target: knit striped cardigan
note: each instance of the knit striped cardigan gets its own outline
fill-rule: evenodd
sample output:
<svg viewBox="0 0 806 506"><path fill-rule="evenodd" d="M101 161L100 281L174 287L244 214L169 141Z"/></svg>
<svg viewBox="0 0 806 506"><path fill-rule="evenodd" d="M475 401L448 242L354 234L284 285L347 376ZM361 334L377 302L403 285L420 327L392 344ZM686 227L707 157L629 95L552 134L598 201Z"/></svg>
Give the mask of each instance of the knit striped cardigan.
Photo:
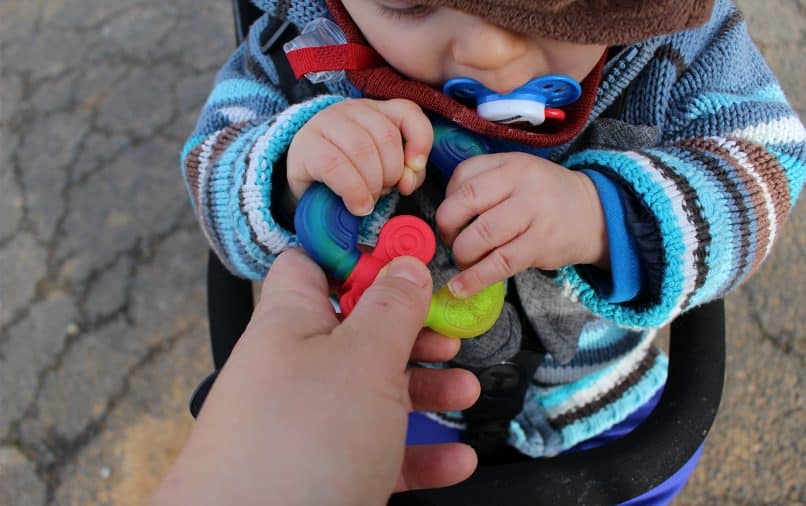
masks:
<svg viewBox="0 0 806 506"><path fill-rule="evenodd" d="M721 297L747 280L761 266L804 184L804 146L806 131L748 34L744 19L730 0L718 0L709 23L698 29L659 37L625 47L607 63L588 126L618 99L624 101L617 120L656 128L661 138L655 147L630 149L597 149L572 142L554 149L551 159L571 169L594 169L617 179L630 188L657 222L663 254L659 285L652 303L639 306L606 302L572 265L563 269L556 280L565 296L581 303L597 316L583 327L575 357L565 364L547 357L536 373L522 411L510 425L510 443L528 456L552 456L600 433L627 417L665 383L667 358L651 344L655 330L690 308ZM295 235L278 224L271 210L274 164L282 158L296 132L318 111L356 92L347 81L327 82L330 94L292 105L277 88L277 73L270 59L260 52L259 35L269 20L264 16L253 26L244 44L234 53L219 74L194 131L181 153L181 166L193 206L211 247L231 271L246 278L263 279L276 254L299 244ZM255 0L256 4L270 14L283 17L300 28L316 17L329 16L322 0ZM397 195L382 198L373 214L363 219L360 240L373 245L381 226L395 210ZM434 414L441 422L462 426L460 414Z"/></svg>

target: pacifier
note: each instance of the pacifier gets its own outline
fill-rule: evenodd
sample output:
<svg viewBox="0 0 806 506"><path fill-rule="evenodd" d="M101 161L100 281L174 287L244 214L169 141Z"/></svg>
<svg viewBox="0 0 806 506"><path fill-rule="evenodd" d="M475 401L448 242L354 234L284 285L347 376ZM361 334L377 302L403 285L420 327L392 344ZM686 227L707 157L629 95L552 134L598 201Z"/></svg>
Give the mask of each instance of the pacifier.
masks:
<svg viewBox="0 0 806 506"><path fill-rule="evenodd" d="M381 269L397 256L414 256L427 264L434 256L436 245L434 234L424 221L414 216L404 215L393 217L381 229L376 246L369 254L358 249L359 218L349 213L341 199L323 184L315 183L304 193L296 209L294 221L297 235L304 249L314 261L332 275L340 286L338 290L341 312L346 317L353 309L364 292L376 278ZM504 283L499 282L466 299L458 299L452 296L446 286L433 295L425 325L447 336L463 338L479 336L491 328L497 320L503 307L505 294Z"/></svg>
<svg viewBox="0 0 806 506"><path fill-rule="evenodd" d="M482 118L496 123L507 124L526 122L533 126L541 125L547 119L561 121L565 119L565 112L557 108L575 102L582 94L581 86L569 76L558 74L552 74L533 79L509 93L505 94L496 93L474 79L463 77L451 79L443 87L443 93L461 102L475 105L477 114Z"/></svg>

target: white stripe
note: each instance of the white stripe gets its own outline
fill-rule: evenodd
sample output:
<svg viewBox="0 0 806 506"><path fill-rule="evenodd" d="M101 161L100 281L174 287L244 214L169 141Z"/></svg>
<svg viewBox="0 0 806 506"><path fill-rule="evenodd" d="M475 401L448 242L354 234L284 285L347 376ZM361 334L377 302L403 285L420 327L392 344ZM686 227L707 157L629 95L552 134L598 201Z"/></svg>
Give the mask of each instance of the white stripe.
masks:
<svg viewBox="0 0 806 506"><path fill-rule="evenodd" d="M673 181L665 177L654 165L651 160L635 152L630 151L624 154L631 158L644 168L646 173L652 177L653 181L670 201L677 223L678 230L682 233L682 237L684 249L681 260L683 264L683 284L682 289L668 317L670 321L682 311L682 306L687 296L694 291L697 272L694 253L698 245L696 230L689 221L684 205L685 200Z"/></svg>
<svg viewBox="0 0 806 506"><path fill-rule="evenodd" d="M270 162L266 159L265 152L267 147L274 139L275 132L280 119L279 116L276 122L269 127L265 133L260 136L254 144L249 154L249 164L246 171L244 184L241 189L241 194L243 201L243 209L259 243L263 245L273 253L278 253L288 247L290 242L290 236L277 225L268 222L264 219L263 210L268 207L268 203L264 203L261 189L266 182L257 180L261 161ZM263 171L264 177L270 177L269 170Z"/></svg>
<svg viewBox="0 0 806 506"><path fill-rule="evenodd" d="M554 419L563 414L592 402L614 388L620 382L639 367L640 363L646 355L647 351L655 337L657 331L653 330L646 333L643 340L632 350L621 358L612 369L603 375L587 388L577 391L565 401L561 403L546 409L549 418ZM542 394L550 394L550 390Z"/></svg>
<svg viewBox="0 0 806 506"><path fill-rule="evenodd" d="M424 415L429 419L447 427L460 430L465 430L466 426L466 422L455 421L451 419L447 419L442 417L435 413L431 412L420 412Z"/></svg>
<svg viewBox="0 0 806 506"><path fill-rule="evenodd" d="M278 142L287 121L295 117L300 109L310 106L310 101L292 105L279 114L275 115L275 122L256 140L249 154L249 162L241 192L244 203L243 211L246 213L250 226L254 230L257 240L273 253L278 253L288 248L294 240L292 236L275 223L266 222L263 211L268 208L269 203L262 200L261 188L268 183L262 180L258 181L259 170L261 159L269 163L265 154L268 146L273 142ZM262 173L266 177L270 177L268 169Z"/></svg>
<svg viewBox="0 0 806 506"><path fill-rule="evenodd" d="M755 143L767 145L794 142L802 142L806 141L806 129L797 116L789 116L766 122L750 126L731 132L728 136L742 139Z"/></svg>
<svg viewBox="0 0 806 506"><path fill-rule="evenodd" d="M218 112L225 116L230 123L238 123L251 121L257 117L257 115L255 111L246 107L240 106L230 106L218 109Z"/></svg>
<svg viewBox="0 0 806 506"><path fill-rule="evenodd" d="M767 186L759 174L757 173L755 165L750 162L747 155L739 146L735 141L721 138L713 138L713 140L724 147L730 154L741 168L745 170L754 180L764 199L764 206L768 214L769 229L770 237L765 246L764 259L769 254L777 234L777 219L772 197ZM753 188L746 188L752 192Z"/></svg>
<svg viewBox="0 0 806 506"><path fill-rule="evenodd" d="M212 148L216 141L219 135L223 131L219 130L209 137L202 143L200 152L198 158L199 161L198 172L197 192L199 201L197 210L200 222L206 225L201 228L209 244L211 244L218 254L220 258L224 257L220 249L220 245L214 241L208 229L213 230L215 223L206 223L205 214L205 210L210 211L207 200L207 187L210 165L212 154Z"/></svg>
<svg viewBox="0 0 806 506"><path fill-rule="evenodd" d="M264 211L268 209L270 203L264 201L261 189L271 182L265 179L270 177L270 167L260 168L261 163L269 164L276 160L268 160L266 153L268 147L272 144L287 136L286 123L297 115L299 110L305 107L310 107L311 101L292 105L280 113L274 116L275 120L262 135L257 138L249 153L249 160L240 194L243 200L243 210L258 242L263 245L272 253L278 253L288 248L294 241L294 237L273 221L267 221L264 216Z"/></svg>

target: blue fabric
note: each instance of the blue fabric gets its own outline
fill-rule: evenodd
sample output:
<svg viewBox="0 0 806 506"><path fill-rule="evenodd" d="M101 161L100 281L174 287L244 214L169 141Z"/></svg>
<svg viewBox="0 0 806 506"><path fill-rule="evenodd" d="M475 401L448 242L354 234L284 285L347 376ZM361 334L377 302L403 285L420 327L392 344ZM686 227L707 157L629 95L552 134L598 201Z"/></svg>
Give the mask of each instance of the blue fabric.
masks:
<svg viewBox="0 0 806 506"><path fill-rule="evenodd" d="M408 423L408 428L406 438L406 445L412 445L433 444L451 442L460 442L462 431L441 424L431 419L420 413L414 412L409 414Z"/></svg>
<svg viewBox="0 0 806 506"><path fill-rule="evenodd" d="M461 441L462 431L458 429L445 426L431 419L420 413L414 412L409 415L406 441L407 445L430 444ZM659 401L664 389L660 389L650 400L641 406L637 410L624 420L598 436L578 444L567 451L572 452L587 450L606 444L627 434L640 424L651 412Z"/></svg>
<svg viewBox="0 0 806 506"><path fill-rule="evenodd" d="M567 450L567 452L574 452L592 449L606 444L622 437L628 434L649 416L659 402L663 392L663 388L660 388L656 394L621 422L595 437L582 442Z"/></svg>
<svg viewBox="0 0 806 506"><path fill-rule="evenodd" d="M605 275L594 276L590 281L601 298L611 303L617 303L628 302L638 295L642 287L642 272L639 255L634 240L629 233L625 218L625 210L616 184L607 177L597 171L585 169L581 171L592 180L598 192L605 216L610 254L611 269L609 277Z"/></svg>

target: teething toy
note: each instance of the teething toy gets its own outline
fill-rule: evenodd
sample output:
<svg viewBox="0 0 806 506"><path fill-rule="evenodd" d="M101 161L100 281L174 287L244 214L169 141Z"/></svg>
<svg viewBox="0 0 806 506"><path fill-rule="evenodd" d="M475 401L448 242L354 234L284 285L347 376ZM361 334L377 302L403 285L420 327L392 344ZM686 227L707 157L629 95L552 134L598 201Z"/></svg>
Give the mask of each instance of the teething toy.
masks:
<svg viewBox="0 0 806 506"><path fill-rule="evenodd" d="M404 215L392 218L382 228L375 248L369 253L361 252L358 248L359 219L348 212L341 199L321 183L314 183L303 195L298 205L294 219L297 235L303 247L313 260L331 274L339 284L339 301L342 313L347 317L363 293L375 279L379 271L395 257L408 255L416 257L425 263L430 262L435 252L436 242L433 233L426 223L416 217ZM504 284L500 282L467 299L457 299L444 287L433 296L425 325L447 336L466 338L478 336L489 330L498 318L503 306L505 293Z"/></svg>

